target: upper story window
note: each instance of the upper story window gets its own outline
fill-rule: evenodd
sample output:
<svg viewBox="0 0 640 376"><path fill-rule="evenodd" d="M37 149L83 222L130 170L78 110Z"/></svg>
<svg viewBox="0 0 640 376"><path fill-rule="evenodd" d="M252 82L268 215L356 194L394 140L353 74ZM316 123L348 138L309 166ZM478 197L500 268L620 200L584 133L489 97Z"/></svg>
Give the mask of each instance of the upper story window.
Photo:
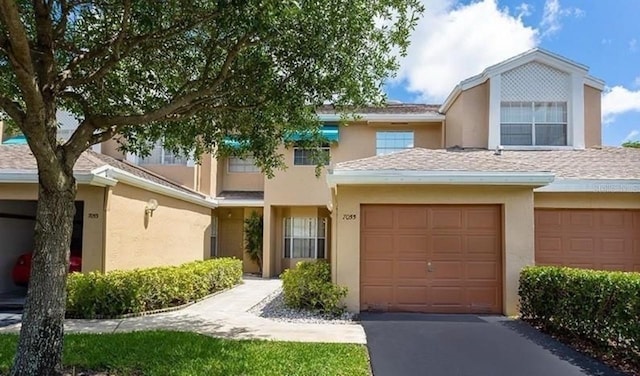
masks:
<svg viewBox="0 0 640 376"><path fill-rule="evenodd" d="M322 158L322 162L324 162L324 165L328 165L330 158L330 147L323 147L316 150L296 147L294 149L294 160L293 158L294 165L301 166L313 166L317 165L318 158ZM314 155L314 153L318 153L322 153L322 155Z"/></svg>
<svg viewBox="0 0 640 376"><path fill-rule="evenodd" d="M500 144L505 145L530 146L567 146L567 102L502 102L500 116Z"/></svg>
<svg viewBox="0 0 640 376"><path fill-rule="evenodd" d="M154 146L149 156L143 158L139 158L138 163L141 165L188 165L189 161L189 158L177 155L169 151L164 148L161 141L158 141Z"/></svg>
<svg viewBox="0 0 640 376"><path fill-rule="evenodd" d="M228 172L237 173L257 173L261 172L259 167L256 166L254 158L252 157L243 158L239 157L228 157Z"/></svg>
<svg viewBox="0 0 640 376"><path fill-rule="evenodd" d="M376 155L381 155L404 150L409 149L414 147L414 133L411 131L380 131L376 133Z"/></svg>

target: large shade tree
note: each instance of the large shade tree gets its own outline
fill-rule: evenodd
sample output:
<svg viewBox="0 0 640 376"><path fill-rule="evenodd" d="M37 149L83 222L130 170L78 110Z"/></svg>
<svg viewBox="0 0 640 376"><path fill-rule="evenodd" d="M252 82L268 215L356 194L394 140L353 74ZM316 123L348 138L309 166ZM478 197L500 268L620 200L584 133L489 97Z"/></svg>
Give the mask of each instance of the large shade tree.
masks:
<svg viewBox="0 0 640 376"><path fill-rule="evenodd" d="M286 132L318 129L313 107L331 100L338 109L382 102L381 82L397 68L396 56L404 54L409 36L422 9L418 0L183 0L152 1L130 0L0 0L0 111L11 118L25 136L38 165L39 183L34 256L18 349L12 375L44 375L60 373L65 307L65 286L76 191L73 168L80 155L90 147L120 134L124 150L145 154L154 141L162 139L167 148L185 153L223 152L226 137L240 138L245 153L252 153L266 173L282 164L276 149ZM57 140L56 111L67 110L77 117L80 125L67 142Z"/></svg>

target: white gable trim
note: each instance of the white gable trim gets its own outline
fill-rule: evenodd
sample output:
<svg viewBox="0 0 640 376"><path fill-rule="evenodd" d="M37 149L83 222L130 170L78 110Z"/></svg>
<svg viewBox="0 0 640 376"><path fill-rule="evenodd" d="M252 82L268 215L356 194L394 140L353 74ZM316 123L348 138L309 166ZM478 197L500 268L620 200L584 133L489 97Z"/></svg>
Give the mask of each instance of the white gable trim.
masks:
<svg viewBox="0 0 640 376"><path fill-rule="evenodd" d="M461 92L470 89L483 83L492 78L500 75L505 72L525 64L536 61L554 68L568 73L573 76L576 75L580 77L582 84L590 86L602 91L604 88L604 81L589 75L588 74L588 67L566 58L540 48L536 48L511 58L487 68L481 73L475 76L465 79L456 86L439 109L440 113L445 113L457 98Z"/></svg>

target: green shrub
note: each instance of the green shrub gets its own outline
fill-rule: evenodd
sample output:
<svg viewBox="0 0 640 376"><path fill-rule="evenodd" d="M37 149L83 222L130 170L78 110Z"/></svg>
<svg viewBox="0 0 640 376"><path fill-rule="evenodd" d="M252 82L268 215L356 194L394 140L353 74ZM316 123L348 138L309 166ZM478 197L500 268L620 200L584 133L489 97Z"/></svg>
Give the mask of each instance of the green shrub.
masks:
<svg viewBox="0 0 640 376"><path fill-rule="evenodd" d="M225 258L191 262L178 266L160 267L103 273L94 272L85 274L77 273L70 274L67 281L67 316L77 318L113 317L172 307L195 301L217 291L232 287L242 281L242 261L235 259Z"/></svg>
<svg viewBox="0 0 640 376"><path fill-rule="evenodd" d="M344 312L344 306L341 301L347 295L347 288L335 285L331 281L331 273L330 266L327 262L321 261L315 262L298 262L295 268L286 270L281 276L283 283L283 289L285 304L291 308L312 310L327 314L338 315Z"/></svg>
<svg viewBox="0 0 640 376"><path fill-rule="evenodd" d="M640 273L632 273L588 270L557 267L527 267L521 272L519 289L522 317L552 332L571 335L575 337L588 340L602 349L613 348L639 360L640 348Z"/></svg>

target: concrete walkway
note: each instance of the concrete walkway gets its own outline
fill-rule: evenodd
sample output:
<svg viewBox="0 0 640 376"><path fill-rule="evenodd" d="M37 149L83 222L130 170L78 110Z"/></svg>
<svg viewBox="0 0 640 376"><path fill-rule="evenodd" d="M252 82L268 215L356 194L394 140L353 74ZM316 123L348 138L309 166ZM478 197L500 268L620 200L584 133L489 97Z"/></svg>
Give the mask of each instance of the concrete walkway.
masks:
<svg viewBox="0 0 640 376"><path fill-rule="evenodd" d="M243 284L178 311L116 320L81 320L73 319L65 321L65 332L101 333L125 332L143 330L166 330L189 331L217 337L239 339L257 339L308 342L367 343L362 325L356 324L343 325L335 324L318 324L281 322L259 317L247 311L281 286L281 281L276 279L271 280L246 278ZM21 324L17 323L0 328L0 332L18 332Z"/></svg>

